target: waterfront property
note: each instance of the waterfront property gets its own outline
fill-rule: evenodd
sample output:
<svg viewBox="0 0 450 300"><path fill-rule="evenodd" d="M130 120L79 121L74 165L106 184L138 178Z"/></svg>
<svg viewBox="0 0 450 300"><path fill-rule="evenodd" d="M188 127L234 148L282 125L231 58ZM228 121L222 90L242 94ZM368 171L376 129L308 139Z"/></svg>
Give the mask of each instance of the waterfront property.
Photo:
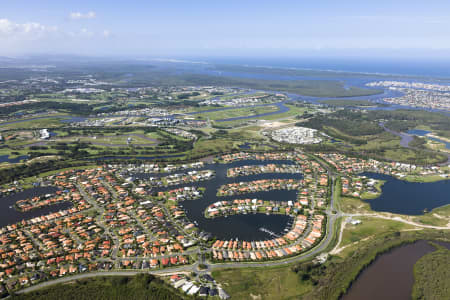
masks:
<svg viewBox="0 0 450 300"><path fill-rule="evenodd" d="M342 185L341 192L345 195L364 198L367 193L379 194L379 185L386 180L383 189L389 190L389 180L360 172L368 171L392 175L400 178L418 174L430 176L445 176L449 170L444 167L425 167L352 158L332 153L309 156L298 151L257 153L242 152L217 156L214 163L195 162L181 165L159 163L123 164L107 164L88 169L62 171L45 177L33 183L36 187L27 191L18 183L12 183L2 189L1 205L11 205L9 217L4 219L0 233L0 279L13 291L48 279L97 270L158 270L191 263L198 259L195 255L201 245L213 262L260 261L288 258L310 250L320 243L325 236L331 190L328 166L318 159L323 159L340 173ZM197 294L200 290L185 289ZM448 184L444 181L437 184Z"/></svg>

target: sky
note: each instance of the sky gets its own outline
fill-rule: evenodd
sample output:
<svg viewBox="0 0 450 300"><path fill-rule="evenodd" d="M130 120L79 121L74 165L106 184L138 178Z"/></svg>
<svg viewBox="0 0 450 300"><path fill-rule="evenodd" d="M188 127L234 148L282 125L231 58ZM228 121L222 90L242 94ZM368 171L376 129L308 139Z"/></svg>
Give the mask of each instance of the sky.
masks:
<svg viewBox="0 0 450 300"><path fill-rule="evenodd" d="M128 1L42 0L0 0L0 56L15 56L35 54L67 54L97 56L145 57L244 56L254 57L275 56L350 56L354 55L450 57L450 0L382 0L372 1L350 0L283 1L249 0L206 1L200 0Z"/></svg>

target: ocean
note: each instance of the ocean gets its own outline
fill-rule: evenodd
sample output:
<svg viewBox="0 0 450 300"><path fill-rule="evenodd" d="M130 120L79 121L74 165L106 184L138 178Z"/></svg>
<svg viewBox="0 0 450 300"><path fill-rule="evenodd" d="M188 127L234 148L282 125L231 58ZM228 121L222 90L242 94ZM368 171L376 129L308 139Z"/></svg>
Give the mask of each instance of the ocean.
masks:
<svg viewBox="0 0 450 300"><path fill-rule="evenodd" d="M348 59L350 58L236 58L207 58L201 60L214 64L240 65L251 66L258 66L278 68L285 68L304 69L362 73L401 76L416 76L436 78L450 79L450 59L439 59L435 58L425 59L416 59L360 58Z"/></svg>

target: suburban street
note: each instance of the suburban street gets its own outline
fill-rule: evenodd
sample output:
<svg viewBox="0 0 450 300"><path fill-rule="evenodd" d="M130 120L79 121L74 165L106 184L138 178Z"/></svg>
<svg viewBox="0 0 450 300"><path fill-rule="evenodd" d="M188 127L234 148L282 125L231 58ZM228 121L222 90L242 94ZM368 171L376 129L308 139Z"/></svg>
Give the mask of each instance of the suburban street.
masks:
<svg viewBox="0 0 450 300"><path fill-rule="evenodd" d="M345 215L339 212L333 215L335 208L335 195L334 191L335 177L329 170L329 174L332 179L332 185L330 201L330 207L327 211L328 218L327 219L326 234L322 241L315 247L306 252L296 256L281 260L256 263L211 263L203 258L203 254L211 252L211 250L203 251L199 249L183 253L186 254L196 254L201 258L201 262L199 261L191 265L169 268L161 270L149 271L144 270L140 271L136 270L124 271L110 271L94 272L59 278L37 284L19 291L19 294L30 292L56 284L66 283L71 281L103 276L127 276L145 273L162 276L177 273L190 273L194 272L200 275L216 270L231 268L251 268L255 267L260 268L264 267L279 266L300 262L314 257L326 249L330 244L333 238L335 222L340 217ZM96 203L86 195L85 196L88 198L95 207ZM199 270L199 264L203 264L204 268ZM137 258L122 258L132 260ZM83 194L83 189L79 187ZM161 258L167 256L157 256Z"/></svg>

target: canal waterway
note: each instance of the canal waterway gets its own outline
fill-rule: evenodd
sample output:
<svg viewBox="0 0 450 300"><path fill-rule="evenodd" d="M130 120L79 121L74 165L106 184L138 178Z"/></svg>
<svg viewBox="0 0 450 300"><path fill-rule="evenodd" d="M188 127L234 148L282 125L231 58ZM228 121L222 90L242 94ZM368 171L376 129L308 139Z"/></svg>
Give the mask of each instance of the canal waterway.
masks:
<svg viewBox="0 0 450 300"><path fill-rule="evenodd" d="M25 212L21 212L14 208L16 201L52 193L56 192L58 189L55 187L37 187L29 189L7 196L0 198L0 227L16 223L21 221L30 219L51 213L70 208L73 204L70 202L63 202L29 211Z"/></svg>
<svg viewBox="0 0 450 300"><path fill-rule="evenodd" d="M196 223L200 230L210 233L219 239L235 239L251 241L274 238L269 233L260 230L264 228L278 235L283 235L285 229L292 224L292 218L285 215L272 215L258 214L236 215L226 217L210 218L206 218L204 215L205 210L209 205L218 201L231 201L235 199L251 199L255 198L264 200L281 201L295 201L297 196L297 190L276 190L250 193L232 196L218 197L217 191L221 185L239 182L246 182L264 179L294 179L299 180L303 178L303 175L299 173L293 174L269 173L256 175L242 176L231 178L226 176L227 169L247 165L288 164L292 164L295 162L288 160L263 161L251 160L245 160L226 164L205 164L204 167L194 170L211 170L215 171L216 175L213 179L206 181L154 189L154 191L161 191L168 190L184 186L190 186L203 187L206 189L202 197L199 199L181 202L180 204L185 211L188 219ZM139 178L164 176L167 174L159 173L137 173L134 176ZM179 172L186 172L191 170L185 170Z"/></svg>
<svg viewBox="0 0 450 300"><path fill-rule="evenodd" d="M366 201L370 204L372 210L386 212L409 215L419 215L424 214L424 210L430 211L435 208L450 204L450 180L445 180L425 183L417 182L411 182L400 180L388 175L367 172L360 175L380 180L386 181L382 188L382 194L377 198Z"/></svg>
<svg viewBox="0 0 450 300"><path fill-rule="evenodd" d="M205 192L200 199L181 202L181 206L185 211L189 220L196 223L201 230L208 232L220 239L261 240L275 237L260 229L265 229L279 235L283 235L285 229L291 227L293 219L289 216L281 215L250 214L229 216L211 219L205 218L204 213L205 209L211 204L218 201L230 201L236 199L256 198L264 200L281 201L295 201L297 196L297 190L277 190L257 192L233 196L217 197L217 191L220 185L237 182L246 182L264 179L294 179L299 180L303 178L302 174L269 173L231 178L226 176L227 168L249 165L286 164L295 164L290 160L269 160L265 161L245 160L226 164L205 164L201 169L190 169L178 172L186 172L192 170L215 170L216 176L211 180L189 184L184 184L168 187L154 188L155 192L173 189L185 186L205 187ZM36 187L15 194L0 198L0 227L68 208L72 206L72 202L65 202L41 208L23 213L15 209L14 205L16 201L55 192L58 188L52 187ZM168 173L135 173L135 177L140 178L166 176Z"/></svg>

